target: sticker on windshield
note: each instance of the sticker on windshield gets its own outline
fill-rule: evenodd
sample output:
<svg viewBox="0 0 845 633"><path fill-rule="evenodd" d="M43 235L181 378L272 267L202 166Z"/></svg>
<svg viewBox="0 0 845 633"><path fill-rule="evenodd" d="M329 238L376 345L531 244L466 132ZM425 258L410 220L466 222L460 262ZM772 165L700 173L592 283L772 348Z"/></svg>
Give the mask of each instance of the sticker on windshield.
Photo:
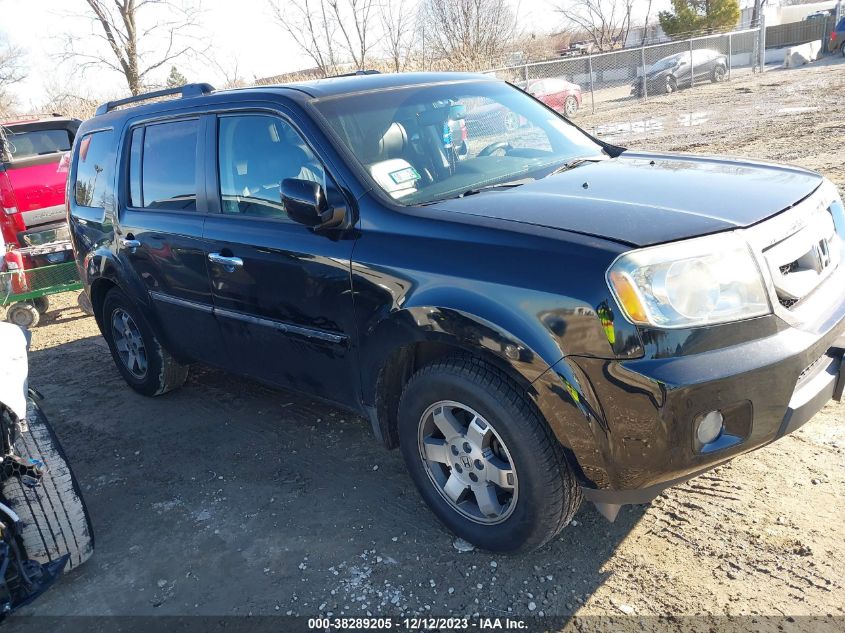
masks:
<svg viewBox="0 0 845 633"><path fill-rule="evenodd" d="M393 182L397 185L419 180L420 176L418 172L413 167L409 166L402 169L390 172L389 175Z"/></svg>

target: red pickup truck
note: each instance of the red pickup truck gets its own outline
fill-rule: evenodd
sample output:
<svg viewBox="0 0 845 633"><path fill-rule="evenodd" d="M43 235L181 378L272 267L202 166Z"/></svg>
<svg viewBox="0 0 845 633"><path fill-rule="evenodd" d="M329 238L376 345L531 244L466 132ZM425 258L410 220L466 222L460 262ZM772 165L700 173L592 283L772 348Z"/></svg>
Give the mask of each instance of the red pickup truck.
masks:
<svg viewBox="0 0 845 633"><path fill-rule="evenodd" d="M0 243L15 247L24 248L67 239L67 229L64 204L67 167L62 158L70 149L80 124L80 120L56 116L48 116L14 121L0 121L0 237Z"/></svg>

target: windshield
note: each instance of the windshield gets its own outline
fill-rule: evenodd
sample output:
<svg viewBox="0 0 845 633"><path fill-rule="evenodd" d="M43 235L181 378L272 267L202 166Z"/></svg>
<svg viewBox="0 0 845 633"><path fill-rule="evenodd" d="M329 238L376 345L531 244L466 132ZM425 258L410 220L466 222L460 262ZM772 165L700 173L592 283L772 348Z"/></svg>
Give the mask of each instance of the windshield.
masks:
<svg viewBox="0 0 845 633"><path fill-rule="evenodd" d="M662 59L653 64L651 68L652 73L672 68L680 63L685 57L686 53L680 53L682 54L673 55Z"/></svg>
<svg viewBox="0 0 845 633"><path fill-rule="evenodd" d="M16 160L49 154L70 151L72 140L70 132L66 129L49 129L16 131L7 128L5 132L6 138L7 150L12 160Z"/></svg>
<svg viewBox="0 0 845 633"><path fill-rule="evenodd" d="M564 119L516 88L501 82L481 81L419 86L316 100L315 105L339 137L383 191L403 205L424 204L490 186L543 177L556 168L577 158L602 156L602 147Z"/></svg>

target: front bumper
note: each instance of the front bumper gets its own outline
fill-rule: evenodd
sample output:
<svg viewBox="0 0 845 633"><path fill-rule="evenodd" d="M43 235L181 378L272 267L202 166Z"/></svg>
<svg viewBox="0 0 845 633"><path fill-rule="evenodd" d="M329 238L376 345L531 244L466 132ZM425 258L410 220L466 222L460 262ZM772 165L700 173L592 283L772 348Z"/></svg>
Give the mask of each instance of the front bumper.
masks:
<svg viewBox="0 0 845 633"><path fill-rule="evenodd" d="M553 368L560 378L577 383L582 410L588 411L583 424L551 424L574 455L580 468L585 497L600 504L647 503L666 488L682 482L723 463L740 454L754 450L798 429L832 399L841 399L845 381L842 357L845 350L845 296L839 298L814 330L791 328L774 316L764 318L777 321L776 333L759 339L697 353L661 358L620 361L568 357ZM723 412L725 430L717 440L702 447L695 440L695 418L715 409Z"/></svg>

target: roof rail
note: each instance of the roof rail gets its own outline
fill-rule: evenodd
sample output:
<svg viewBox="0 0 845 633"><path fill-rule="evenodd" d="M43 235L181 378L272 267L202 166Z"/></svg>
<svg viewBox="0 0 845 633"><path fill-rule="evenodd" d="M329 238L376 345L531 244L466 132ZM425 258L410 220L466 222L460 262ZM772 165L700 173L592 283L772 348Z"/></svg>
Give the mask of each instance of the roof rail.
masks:
<svg viewBox="0 0 845 633"><path fill-rule="evenodd" d="M118 107L151 99L179 94L183 98L187 98L201 96L212 92L216 89L208 83L193 83L174 88L159 90L125 98L107 102L99 106L95 112L95 116L103 115Z"/></svg>
<svg viewBox="0 0 845 633"><path fill-rule="evenodd" d="M378 74L382 74L377 70L358 70L348 73L344 73L336 75L331 76L330 78L348 77L357 76Z"/></svg>

